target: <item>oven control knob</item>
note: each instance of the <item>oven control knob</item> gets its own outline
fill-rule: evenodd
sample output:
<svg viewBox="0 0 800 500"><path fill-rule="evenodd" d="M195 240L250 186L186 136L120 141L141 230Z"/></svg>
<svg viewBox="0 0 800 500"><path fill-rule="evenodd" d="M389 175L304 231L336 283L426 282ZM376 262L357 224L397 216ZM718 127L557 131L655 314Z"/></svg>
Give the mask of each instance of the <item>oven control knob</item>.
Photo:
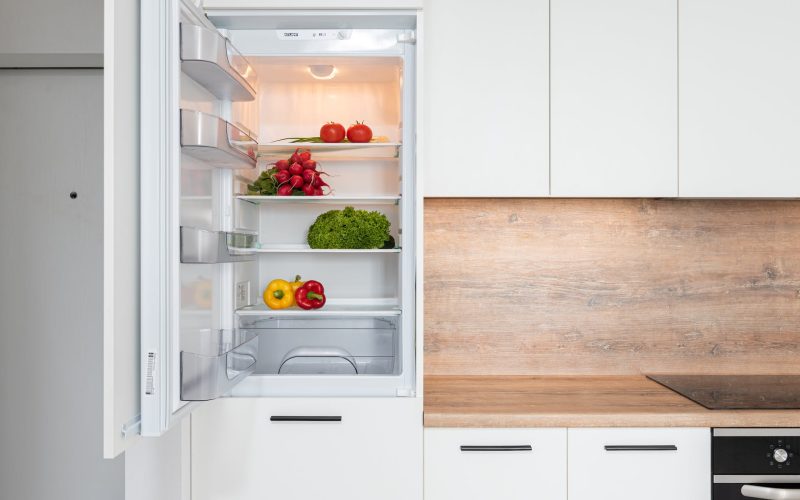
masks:
<svg viewBox="0 0 800 500"><path fill-rule="evenodd" d="M773 455L773 459L776 461L774 462L783 463L787 461L789 457L788 453L785 449L781 448L778 448L774 450Z"/></svg>

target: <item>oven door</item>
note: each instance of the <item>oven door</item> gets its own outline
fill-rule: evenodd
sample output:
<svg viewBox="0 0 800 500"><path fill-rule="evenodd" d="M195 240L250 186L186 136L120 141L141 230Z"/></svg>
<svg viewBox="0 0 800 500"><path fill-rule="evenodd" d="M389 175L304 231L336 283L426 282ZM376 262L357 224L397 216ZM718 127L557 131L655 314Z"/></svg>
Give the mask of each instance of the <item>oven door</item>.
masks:
<svg viewBox="0 0 800 500"><path fill-rule="evenodd" d="M750 500L754 499L775 500L800 500L800 475L776 475L728 476L714 475L713 480L713 500Z"/></svg>

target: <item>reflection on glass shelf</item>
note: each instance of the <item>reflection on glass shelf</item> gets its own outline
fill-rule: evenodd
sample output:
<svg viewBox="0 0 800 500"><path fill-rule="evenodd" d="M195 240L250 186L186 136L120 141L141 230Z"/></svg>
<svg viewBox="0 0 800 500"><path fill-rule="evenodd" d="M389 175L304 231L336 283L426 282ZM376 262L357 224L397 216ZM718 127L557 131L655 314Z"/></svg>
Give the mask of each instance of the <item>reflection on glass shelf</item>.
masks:
<svg viewBox="0 0 800 500"><path fill-rule="evenodd" d="M381 205L383 204L394 205L398 204L401 198L400 196L383 195L373 196L354 196L338 195L316 196L266 196L244 195L238 195L237 199L247 201L256 204L281 204L310 203L340 205Z"/></svg>
<svg viewBox="0 0 800 500"><path fill-rule="evenodd" d="M299 148L309 150L315 160L322 159L335 159L339 157L345 157L352 160L397 158L401 147L401 143L393 142L347 143L293 143L286 141L281 141L258 145L258 154L260 158L271 159L287 158Z"/></svg>
<svg viewBox="0 0 800 500"><path fill-rule="evenodd" d="M231 250L252 253L345 253L343 254L352 253L356 254L373 253L398 253L402 250L400 248L380 249L312 249L306 244L258 244L261 245L254 248L242 248L244 249L231 248Z"/></svg>
<svg viewBox="0 0 800 500"><path fill-rule="evenodd" d="M401 310L394 299L329 299L323 308L312 310L304 310L296 307L285 309L273 310L262 304L245 307L237 310L236 314L240 316L289 317L344 317L348 316L353 317L397 316L401 314Z"/></svg>

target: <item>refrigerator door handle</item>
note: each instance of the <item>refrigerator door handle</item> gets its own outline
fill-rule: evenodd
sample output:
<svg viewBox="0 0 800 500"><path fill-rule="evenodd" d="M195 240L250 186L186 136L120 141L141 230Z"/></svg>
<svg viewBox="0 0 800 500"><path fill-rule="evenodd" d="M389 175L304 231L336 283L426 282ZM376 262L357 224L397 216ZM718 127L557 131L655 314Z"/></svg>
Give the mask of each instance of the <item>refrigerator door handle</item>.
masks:
<svg viewBox="0 0 800 500"><path fill-rule="evenodd" d="M339 416L290 416L274 415L270 417L270 422L341 422L343 417Z"/></svg>

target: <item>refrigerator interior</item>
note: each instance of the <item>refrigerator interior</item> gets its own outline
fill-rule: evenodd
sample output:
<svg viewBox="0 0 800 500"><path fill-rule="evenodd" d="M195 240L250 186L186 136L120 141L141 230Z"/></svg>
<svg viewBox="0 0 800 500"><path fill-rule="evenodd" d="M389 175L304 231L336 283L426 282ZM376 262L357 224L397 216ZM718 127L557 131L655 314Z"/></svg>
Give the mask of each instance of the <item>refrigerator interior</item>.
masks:
<svg viewBox="0 0 800 500"><path fill-rule="evenodd" d="M343 50L327 40L320 49L312 42L285 43L274 29L245 30L225 32L245 59L253 78L254 101L221 99L184 71L180 74L180 105L183 113L195 111L223 119L248 140L257 141L256 168L219 168L215 163L181 149L179 225L227 238L227 251L238 256L232 263L180 263L180 324L176 364L182 368L173 385L174 406L224 396L398 396L414 394L415 179L414 136L414 88L414 52L412 44L397 43L375 47L371 39L398 39L403 30L366 29L365 49L345 43ZM332 190L323 197L255 196L247 193L247 184L278 159L287 158L297 147L280 138L317 136L321 125L332 120L347 126L360 120L368 124L379 141L366 144L307 145ZM307 228L325 211L347 207L379 211L388 217L396 247L387 249L326 251L310 249L306 242ZM296 275L324 283L327 300L325 307L311 312L298 309L272 310L265 306L261 295L268 282L278 277L291 281ZM333 68L333 79L317 79L312 74L312 67ZM349 40L360 38L358 29L348 31Z"/></svg>

